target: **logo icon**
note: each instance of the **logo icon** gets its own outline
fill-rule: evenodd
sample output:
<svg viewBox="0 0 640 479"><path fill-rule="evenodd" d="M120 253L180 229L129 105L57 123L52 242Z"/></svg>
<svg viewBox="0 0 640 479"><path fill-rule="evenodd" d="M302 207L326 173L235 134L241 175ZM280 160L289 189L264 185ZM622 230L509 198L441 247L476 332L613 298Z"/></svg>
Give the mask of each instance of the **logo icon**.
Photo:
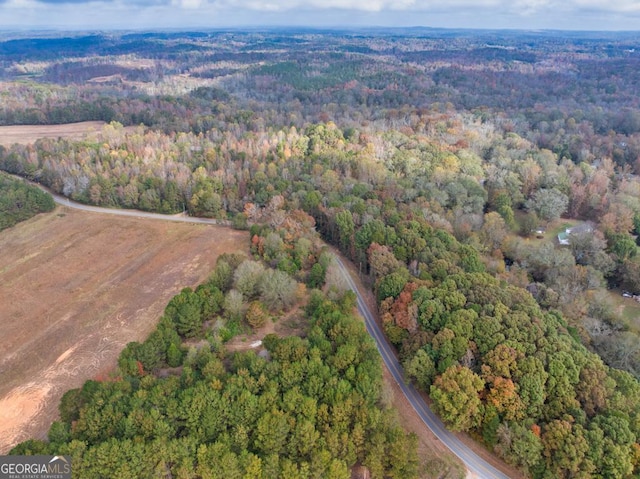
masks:
<svg viewBox="0 0 640 479"><path fill-rule="evenodd" d="M71 465L70 458L63 456L47 456L38 455L34 456L0 456L0 479L71 479Z"/></svg>

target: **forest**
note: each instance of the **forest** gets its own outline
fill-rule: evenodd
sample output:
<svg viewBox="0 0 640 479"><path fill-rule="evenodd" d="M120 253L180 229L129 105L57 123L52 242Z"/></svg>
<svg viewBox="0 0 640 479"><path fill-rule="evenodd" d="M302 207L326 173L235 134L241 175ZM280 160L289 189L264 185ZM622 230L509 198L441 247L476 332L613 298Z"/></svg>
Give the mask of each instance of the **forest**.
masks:
<svg viewBox="0 0 640 479"><path fill-rule="evenodd" d="M30 185L21 180L10 177L0 172L0 231L32 217L39 213L52 211L55 207L54 202L52 197L38 188Z"/></svg>
<svg viewBox="0 0 640 479"><path fill-rule="evenodd" d="M33 43L18 38L2 43L0 123L38 124L100 119L111 123L84 141L51 139L0 149L0 169L40 182L74 200L97 205L229 219L235 227L251 229L252 253L266 263L241 266L261 276L267 266L313 288L324 287L330 299L341 302L341 285L328 260L318 253L316 233L351 259L375 293L387 338L396 346L408 379L429 393L435 409L451 429L468 432L529 477L633 477L640 472L640 318L620 294L640 294L640 171L639 36L629 33L564 35L559 32L464 32L415 29L404 31L237 31L58 38L65 58L43 49L29 58ZM187 291L180 300L196 310L209 307L230 317L218 334L231 336L245 321L263 322L265 311L288 307L294 287L281 277L280 294L266 297L257 280L212 292L206 301ZM183 367L179 383L187 370L200 377L175 337L200 334L200 320L171 320L166 312L151 344L129 345L121 357L120 372L133 378L164 367ZM65 441L76 439L96 447L103 426L96 426L96 436L75 436L69 425L82 411L73 400L72 414L56 427ZM248 449L225 438L214 439L244 467L241 450L268 460L249 434ZM344 466L359 461L391 478L390 465L370 466L361 455L342 457L329 454ZM260 360L244 358L248 378L265 366ZM89 405L94 397L91 392L74 393L79 403ZM315 325L299 348L312 351ZM169 421L168 430L184 431ZM410 458L397 462L410 469Z"/></svg>
<svg viewBox="0 0 640 479"><path fill-rule="evenodd" d="M60 419L51 426L47 441L28 440L12 449L11 454L68 454L72 459L74 476L86 478L178 477L229 478L317 477L348 479L353 468L364 467L375 477L414 478L418 473L415 437L406 434L397 424L392 411L381 402L382 381L381 360L362 323L353 314L355 295L342 291L333 302L317 289L307 294L305 288L284 272L237 254L221 256L208 281L194 290L185 288L169 302L156 330L142 343L129 343L120 356L118 374L107 381L87 381L81 389L68 390L60 404ZM272 334L265 337L261 354L250 350L226 355L223 344L244 328L259 328L275 314L303 305L309 324L303 336L278 337Z"/></svg>

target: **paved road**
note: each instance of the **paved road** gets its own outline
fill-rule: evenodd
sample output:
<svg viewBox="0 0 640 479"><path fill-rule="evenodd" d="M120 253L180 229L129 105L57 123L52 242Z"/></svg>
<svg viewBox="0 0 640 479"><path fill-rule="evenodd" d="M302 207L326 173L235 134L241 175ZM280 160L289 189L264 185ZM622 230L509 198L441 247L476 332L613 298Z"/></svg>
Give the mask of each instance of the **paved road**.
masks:
<svg viewBox="0 0 640 479"><path fill-rule="evenodd" d="M448 447L454 454L460 458L470 472L481 479L509 479L509 477L489 464L477 455L459 440L456 436L446 429L441 420L433 413L413 386L405 383L400 365L387 341L342 261L336 257L337 262L351 289L356 293L358 309L365 320L366 329L375 341L383 360L397 383L426 426L430 428L440 441ZM198 218L178 215L165 215L132 210L114 209L90 206L74 202L60 195L52 194L56 203L69 207L86 211L136 217L166 220L180 222L207 224L229 224L229 222L211 219Z"/></svg>
<svg viewBox="0 0 640 479"><path fill-rule="evenodd" d="M383 333L342 261L336 257L337 262L351 289L356 293L358 310L364 318L367 331L374 339L385 364L408 400L427 427L429 427L442 443L446 445L455 455L459 457L470 472L479 478L486 479L510 479L505 474L495 468L473 452L452 433L446 429L442 422L428 406L415 388L410 384L405 383L401 367Z"/></svg>
<svg viewBox="0 0 640 479"><path fill-rule="evenodd" d="M38 184L33 183L37 186L51 194L57 204L85 211L99 213L103 213L140 218L160 219L179 222L203 224L222 225L230 226L231 222L223 220L193 217L179 214L177 215L169 215L145 212L140 210L120 209L109 208L86 205L81 203L75 202L63 196L54 193Z"/></svg>

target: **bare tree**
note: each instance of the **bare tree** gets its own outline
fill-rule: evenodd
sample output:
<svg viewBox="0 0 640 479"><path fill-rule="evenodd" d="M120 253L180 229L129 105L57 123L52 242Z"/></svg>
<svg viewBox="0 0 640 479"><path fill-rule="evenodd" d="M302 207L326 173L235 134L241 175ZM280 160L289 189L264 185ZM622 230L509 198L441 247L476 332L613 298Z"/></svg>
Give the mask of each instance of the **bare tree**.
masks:
<svg viewBox="0 0 640 479"><path fill-rule="evenodd" d="M259 285L260 294L262 302L272 311L280 310L289 308L295 303L296 299L297 284L295 280L285 273L278 270L266 270L262 276Z"/></svg>
<svg viewBox="0 0 640 479"><path fill-rule="evenodd" d="M265 270L264 266L260 263L252 260L247 260L239 265L234 274L234 288L242 293L245 298L249 300L255 298L258 294L258 284Z"/></svg>

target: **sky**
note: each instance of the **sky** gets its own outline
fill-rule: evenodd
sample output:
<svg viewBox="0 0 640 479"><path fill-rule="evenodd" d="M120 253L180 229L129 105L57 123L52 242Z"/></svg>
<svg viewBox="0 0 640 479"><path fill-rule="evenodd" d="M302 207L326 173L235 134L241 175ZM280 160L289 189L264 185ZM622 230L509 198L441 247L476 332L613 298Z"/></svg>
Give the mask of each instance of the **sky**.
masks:
<svg viewBox="0 0 640 479"><path fill-rule="evenodd" d="M439 28L451 28L597 30L640 30L640 0L0 0L0 29L7 30L42 29L86 30L103 29L186 29L251 26L301 26L324 27L373 26L419 26Z"/></svg>

